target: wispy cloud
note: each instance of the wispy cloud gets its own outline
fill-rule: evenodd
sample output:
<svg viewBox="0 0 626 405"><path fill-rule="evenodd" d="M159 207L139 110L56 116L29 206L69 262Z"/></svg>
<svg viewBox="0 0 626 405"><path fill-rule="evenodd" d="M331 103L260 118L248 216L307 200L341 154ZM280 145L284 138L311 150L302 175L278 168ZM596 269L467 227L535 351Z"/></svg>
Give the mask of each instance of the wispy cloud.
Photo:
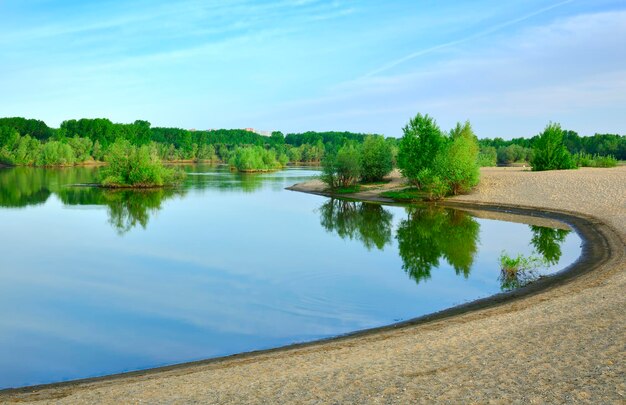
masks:
<svg viewBox="0 0 626 405"><path fill-rule="evenodd" d="M561 6L570 3L575 0L566 0L540 9L517 18L513 19L497 24L486 29L460 39L450 41L413 52L401 58L392 61L363 75L359 78L367 78L389 70L399 65L416 58L443 49L455 46L484 37L499 31L507 27L517 24Z"/></svg>

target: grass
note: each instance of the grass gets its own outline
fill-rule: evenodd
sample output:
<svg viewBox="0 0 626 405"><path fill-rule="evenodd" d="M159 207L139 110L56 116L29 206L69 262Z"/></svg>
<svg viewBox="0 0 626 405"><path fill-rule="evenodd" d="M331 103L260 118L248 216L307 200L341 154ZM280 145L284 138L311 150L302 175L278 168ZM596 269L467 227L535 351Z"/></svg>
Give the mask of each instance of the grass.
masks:
<svg viewBox="0 0 626 405"><path fill-rule="evenodd" d="M390 198L396 201L402 202L406 202L423 201L427 196L425 192L413 187L403 189L399 190L393 190L382 192L380 195L387 198Z"/></svg>
<svg viewBox="0 0 626 405"><path fill-rule="evenodd" d="M522 287L535 281L539 278L538 269L546 265L545 261L540 257L531 255L527 257L521 254L514 257L509 256L506 252L502 252L500 258L500 266L501 270L500 279L502 291L508 291Z"/></svg>
<svg viewBox="0 0 626 405"><path fill-rule="evenodd" d="M333 193L342 194L349 194L358 192L361 190L361 186L357 184L357 185L348 186L344 187L339 187L333 190L335 192Z"/></svg>

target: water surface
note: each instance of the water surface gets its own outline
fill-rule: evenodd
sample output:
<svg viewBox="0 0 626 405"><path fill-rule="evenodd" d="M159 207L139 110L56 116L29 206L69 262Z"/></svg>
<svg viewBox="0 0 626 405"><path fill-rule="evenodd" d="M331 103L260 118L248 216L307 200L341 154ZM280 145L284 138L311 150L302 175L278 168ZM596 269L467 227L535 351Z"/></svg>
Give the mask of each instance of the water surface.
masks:
<svg viewBox="0 0 626 405"><path fill-rule="evenodd" d="M314 169L293 168L270 174L238 175L220 167L198 165L184 167L189 173L185 186L178 190L114 191L71 186L94 181L98 168L38 169L22 168L0 169L0 388L55 382L160 366L328 337L417 317L512 288L500 279L499 257L502 252L541 256L551 265L541 271L546 275L572 264L580 254L580 238L572 231L476 218L461 211L437 208L390 206L343 201L283 189L318 174Z"/></svg>

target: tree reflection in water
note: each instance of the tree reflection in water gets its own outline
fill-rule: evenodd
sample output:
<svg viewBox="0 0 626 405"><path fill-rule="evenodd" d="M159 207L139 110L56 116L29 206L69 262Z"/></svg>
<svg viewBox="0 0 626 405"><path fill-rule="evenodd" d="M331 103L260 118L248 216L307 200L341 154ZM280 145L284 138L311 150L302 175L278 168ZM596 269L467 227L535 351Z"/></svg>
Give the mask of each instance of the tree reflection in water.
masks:
<svg viewBox="0 0 626 405"><path fill-rule="evenodd" d="M336 232L342 239L360 240L369 251L375 247L380 250L391 242L392 228L392 221L393 217L391 213L378 204L348 201L331 198L319 208L321 225L329 232Z"/></svg>
<svg viewBox="0 0 626 405"><path fill-rule="evenodd" d="M148 223L150 216L161 209L162 202L170 198L185 195L182 190L169 188L136 190L132 189L111 190L89 187L67 187L57 193L65 205L103 205L108 208L109 224L121 235L125 234L138 225L145 229Z"/></svg>
<svg viewBox="0 0 626 405"><path fill-rule="evenodd" d="M432 268L438 267L442 257L453 267L457 274L468 278L477 248L480 225L472 216L460 211L435 207L406 207L408 217L400 222L396 234L400 256L403 263L403 268L410 277L417 282L430 278ZM375 247L382 250L385 246L391 243L393 233L392 214L382 206L377 204L330 199L319 208L321 225L328 231L337 233L341 238L361 241L368 251Z"/></svg>
<svg viewBox="0 0 626 405"><path fill-rule="evenodd" d="M531 225L530 227L533 235L531 241L531 243L538 254L542 256L547 265L554 265L558 263L562 254L561 245L567 236L572 231L568 230L544 227Z"/></svg>
<svg viewBox="0 0 626 405"><path fill-rule="evenodd" d="M457 275L469 276L477 249L480 226L478 222L467 213L460 211L431 206L426 207L412 206L406 208L408 218L400 222L397 232L398 248L405 272L417 283L430 278L433 267L438 267L442 258L446 260L455 270Z"/></svg>

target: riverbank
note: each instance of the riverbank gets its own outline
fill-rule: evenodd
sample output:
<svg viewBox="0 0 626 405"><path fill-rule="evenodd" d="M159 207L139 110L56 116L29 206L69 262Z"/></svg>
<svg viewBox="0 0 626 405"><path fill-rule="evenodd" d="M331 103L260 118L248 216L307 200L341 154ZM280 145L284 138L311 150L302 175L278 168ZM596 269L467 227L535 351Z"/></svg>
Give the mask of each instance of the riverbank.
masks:
<svg viewBox="0 0 626 405"><path fill-rule="evenodd" d="M626 320L623 314L626 303L623 292L626 285L624 248L626 240L626 166L613 169L586 169L552 172L529 172L514 168L484 169L481 184L473 194L452 198L448 203L474 207L481 204L518 206L572 213L595 222L606 237L604 250L613 254L603 265L568 282L517 300L429 322L290 349L237 357L218 361L73 384L64 384L37 389L0 393L0 402L109 403L131 402L280 403L338 402L347 403L485 402L506 403L561 403L584 402L598 403L623 402L626 390L624 358ZM303 191L324 192L320 190L306 190L306 184L298 187ZM360 193L376 193L381 191L365 190ZM358 198L367 198L369 194L359 194Z"/></svg>

